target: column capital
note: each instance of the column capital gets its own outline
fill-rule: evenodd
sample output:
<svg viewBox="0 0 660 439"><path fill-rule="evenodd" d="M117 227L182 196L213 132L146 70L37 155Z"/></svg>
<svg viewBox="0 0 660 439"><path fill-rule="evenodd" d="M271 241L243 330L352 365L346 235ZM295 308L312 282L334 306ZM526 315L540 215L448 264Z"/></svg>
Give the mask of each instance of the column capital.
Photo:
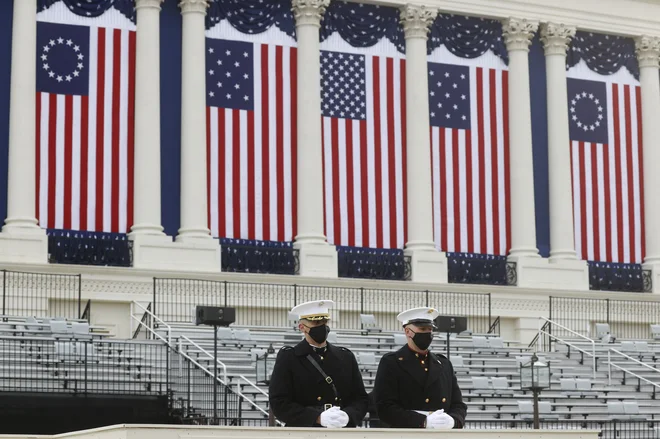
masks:
<svg viewBox="0 0 660 439"><path fill-rule="evenodd" d="M191 13L199 13L206 14L206 11L209 5L207 0L180 0L179 5L182 14Z"/></svg>
<svg viewBox="0 0 660 439"><path fill-rule="evenodd" d="M657 69L659 67L660 59L660 37L655 37L643 35L635 38L636 52L640 67L652 67Z"/></svg>
<svg viewBox="0 0 660 439"><path fill-rule="evenodd" d="M571 41L576 33L576 27L567 25L563 23L543 23L540 27L541 40L544 46L546 56L551 55L560 55L565 56Z"/></svg>
<svg viewBox="0 0 660 439"><path fill-rule="evenodd" d="M296 26L303 25L312 25L318 27L320 27L321 20L326 9L330 5L330 0L292 0L292 8L296 22Z"/></svg>
<svg viewBox="0 0 660 439"><path fill-rule="evenodd" d="M429 29L438 12L436 8L431 8L421 5L407 4L400 9L400 20L404 29L406 39L413 38L421 38L426 40Z"/></svg>
<svg viewBox="0 0 660 439"><path fill-rule="evenodd" d="M513 18L509 18L502 21L503 29L503 35L505 39L506 46L508 51L528 51L534 34L538 28L538 22L532 20Z"/></svg>
<svg viewBox="0 0 660 439"><path fill-rule="evenodd" d="M135 8L136 10L143 9L156 9L160 11L161 7L160 5L165 1L163 0L135 0Z"/></svg>

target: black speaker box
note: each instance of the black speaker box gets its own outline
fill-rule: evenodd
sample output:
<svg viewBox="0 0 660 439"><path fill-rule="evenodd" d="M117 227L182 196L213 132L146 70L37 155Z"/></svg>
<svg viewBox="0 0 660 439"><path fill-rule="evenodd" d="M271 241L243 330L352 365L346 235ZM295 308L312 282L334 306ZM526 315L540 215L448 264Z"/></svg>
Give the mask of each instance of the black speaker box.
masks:
<svg viewBox="0 0 660 439"><path fill-rule="evenodd" d="M235 312L235 308L207 306L197 306L195 316L195 324L198 325L223 326L228 326L236 321Z"/></svg>
<svg viewBox="0 0 660 439"><path fill-rule="evenodd" d="M467 317L455 316L438 316L434 321L435 325L437 328L437 332L444 333L454 333L458 334L467 330Z"/></svg>

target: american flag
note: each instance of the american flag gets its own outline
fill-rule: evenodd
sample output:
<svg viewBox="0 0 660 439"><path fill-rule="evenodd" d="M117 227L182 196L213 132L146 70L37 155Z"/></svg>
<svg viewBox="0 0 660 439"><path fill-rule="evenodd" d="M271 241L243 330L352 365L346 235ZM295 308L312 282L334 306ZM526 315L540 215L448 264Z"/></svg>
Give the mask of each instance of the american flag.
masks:
<svg viewBox="0 0 660 439"><path fill-rule="evenodd" d="M209 225L214 237L282 241L292 241L296 231L296 49L279 45L211 38L207 38L206 71L207 99L207 132Z"/></svg>
<svg viewBox="0 0 660 439"><path fill-rule="evenodd" d="M641 263L644 257L643 186L642 164L641 91L638 85L568 78L569 121L571 148L574 220L576 249L579 257L587 260L607 262Z"/></svg>
<svg viewBox="0 0 660 439"><path fill-rule="evenodd" d="M406 203L405 86L405 60L391 57L348 53L337 51L321 51L321 78L325 197L325 225L328 242L337 245L380 248L401 248L405 245L406 227L405 207Z"/></svg>
<svg viewBox="0 0 660 439"><path fill-rule="evenodd" d="M443 251L506 255L510 245L510 231L508 121L508 103L507 99L508 71L500 69L429 62L428 69L433 187L434 231L436 246Z"/></svg>
<svg viewBox="0 0 660 439"><path fill-rule="evenodd" d="M37 216L41 226L47 228L115 232L127 232L133 221L133 160L135 73L135 32L129 30L39 22L37 38L37 90L36 95L37 117Z"/></svg>

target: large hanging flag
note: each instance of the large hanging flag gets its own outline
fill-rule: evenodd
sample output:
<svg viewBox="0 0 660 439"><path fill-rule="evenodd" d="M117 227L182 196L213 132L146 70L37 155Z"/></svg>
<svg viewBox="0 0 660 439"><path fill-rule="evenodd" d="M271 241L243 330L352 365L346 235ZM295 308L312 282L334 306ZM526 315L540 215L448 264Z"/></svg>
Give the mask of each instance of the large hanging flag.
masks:
<svg viewBox="0 0 660 439"><path fill-rule="evenodd" d="M39 14L37 32L37 86L36 95L37 117L37 216L41 226L47 228L126 233L133 221L133 163L135 68L135 38L134 25L114 9L110 9L88 26L79 24L88 22L67 9L63 3L57 3ZM122 23L122 27L102 26L106 23Z"/></svg>
<svg viewBox="0 0 660 439"><path fill-rule="evenodd" d="M405 62L397 9L342 2L333 2L327 12L322 26L321 79L325 214L325 228L328 241L334 245L380 248L404 248L406 232Z"/></svg>
<svg viewBox="0 0 660 439"><path fill-rule="evenodd" d="M568 72L568 100L572 171L574 225L576 251L582 259L605 262L642 263L644 254L642 143L641 92L638 81L632 75L637 73L634 63L634 43L628 39L579 32L574 40L570 62L575 64ZM577 63L578 54L589 54L581 64ZM624 61L629 69L620 69Z"/></svg>
<svg viewBox="0 0 660 439"><path fill-rule="evenodd" d="M280 241L292 241L296 232L296 84L297 54L294 38L290 2L278 0L273 2L223 0L214 3L210 18L213 27L207 31L206 78L207 104L207 133L209 225L213 236L225 238Z"/></svg>
<svg viewBox="0 0 660 439"><path fill-rule="evenodd" d="M493 21L447 15L438 17L432 28L431 46L434 50L429 57L428 71L431 136L431 155L433 182L434 228L436 246L442 251L506 255L510 245L510 230L508 118L508 72L502 59L507 55L501 48L501 25Z"/></svg>

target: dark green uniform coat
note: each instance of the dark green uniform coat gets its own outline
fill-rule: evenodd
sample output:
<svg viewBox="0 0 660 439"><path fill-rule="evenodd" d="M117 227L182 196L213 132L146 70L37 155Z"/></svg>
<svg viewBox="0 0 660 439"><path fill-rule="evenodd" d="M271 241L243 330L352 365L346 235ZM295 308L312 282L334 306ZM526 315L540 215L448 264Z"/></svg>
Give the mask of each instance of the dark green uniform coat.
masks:
<svg viewBox="0 0 660 439"><path fill-rule="evenodd" d="M367 411L368 399L356 359L350 350L328 344L322 360L314 351L307 341L304 340L294 347L283 347L278 354L269 385L269 399L274 415L287 426L298 427L307 427L318 426L316 420L323 410L325 404L338 405L350 418L347 427L353 427L360 425ZM312 355L328 376L332 378L340 397L337 402L331 386L324 380L322 376L306 358L308 354Z"/></svg>
<svg viewBox="0 0 660 439"><path fill-rule="evenodd" d="M429 412L441 409L456 420L454 428L463 428L467 407L463 400L452 365L444 355L429 353L427 361L428 365L428 372L420 363L420 359L405 345L396 352L385 354L381 359L377 373L374 390L378 414L380 420L392 427L405 428L422 428L427 417L413 410L427 411Z"/></svg>

